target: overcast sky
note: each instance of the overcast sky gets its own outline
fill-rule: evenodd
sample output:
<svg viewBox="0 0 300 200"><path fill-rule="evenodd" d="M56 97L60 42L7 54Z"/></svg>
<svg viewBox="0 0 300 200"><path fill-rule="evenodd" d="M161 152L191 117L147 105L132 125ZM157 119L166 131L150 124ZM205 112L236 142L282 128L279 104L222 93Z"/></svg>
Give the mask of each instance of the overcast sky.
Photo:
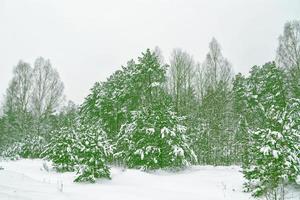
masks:
<svg viewBox="0 0 300 200"><path fill-rule="evenodd" d="M274 59L277 46L278 37L282 32L284 23L289 20L300 19L300 0L202 0L102 0L77 0L0 0L0 90L1 100L12 76L12 69L21 59L32 64L37 56L42 56L50 59L53 65L58 71L65 85L65 93L68 99L81 103L95 81L105 80L109 75L132 58L136 58L144 49L159 46L163 52L166 61L168 61L170 53L173 48L181 48L193 55L196 60L202 62L208 49L208 44L213 36L218 40L222 47L223 55L229 59L233 65L235 72L246 73L254 65L259 65Z"/></svg>

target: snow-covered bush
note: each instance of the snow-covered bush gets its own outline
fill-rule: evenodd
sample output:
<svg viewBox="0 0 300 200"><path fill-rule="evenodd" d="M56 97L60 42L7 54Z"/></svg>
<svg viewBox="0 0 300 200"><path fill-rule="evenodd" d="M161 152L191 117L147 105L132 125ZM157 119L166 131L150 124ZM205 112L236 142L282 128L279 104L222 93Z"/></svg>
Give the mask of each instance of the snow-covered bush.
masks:
<svg viewBox="0 0 300 200"><path fill-rule="evenodd" d="M101 126L93 125L86 125L79 123L73 126L75 127L62 128L58 130L53 134L54 136L51 140L51 142L47 145L45 150L42 155L47 159L52 161L55 168L59 171L77 171L78 175L74 181L79 182L87 182L85 181L94 182L98 178L110 178L110 172L108 167L106 164L106 160L111 152L109 144L104 131L102 131Z"/></svg>
<svg viewBox="0 0 300 200"><path fill-rule="evenodd" d="M22 158L40 158L45 146L46 142L44 138L39 136L29 136L18 142L13 143L13 144L8 146L6 150L1 153L1 156L9 159L16 160Z"/></svg>
<svg viewBox="0 0 300 200"><path fill-rule="evenodd" d="M270 129L258 129L251 133L251 141L253 142L252 147L250 150L252 155L255 154L256 158L254 163L244 170L245 177L249 180L249 187L252 188L254 196L259 196L263 194L266 194L291 181L295 181L297 175L300 171L300 164L298 156L300 150L296 143L288 140L292 135L284 130L282 133L277 131L273 131Z"/></svg>
<svg viewBox="0 0 300 200"><path fill-rule="evenodd" d="M22 152L22 148L24 144L25 143L20 142L17 142L13 143L14 144L8 146L6 150L5 150L1 153L1 157L2 157L6 158L4 159L17 160L21 158L20 153Z"/></svg>
<svg viewBox="0 0 300 200"><path fill-rule="evenodd" d="M46 142L44 138L40 136L27 136L23 141L23 145L22 151L20 154L22 158L40 158L45 146Z"/></svg>
<svg viewBox="0 0 300 200"><path fill-rule="evenodd" d="M117 143L117 152L115 155L117 159L121 159L129 168L139 168L144 170L151 169L182 167L187 166L197 161L197 159L193 151L189 147L188 139L186 133L186 127L182 125L182 119L173 112L162 109L163 110L156 108L152 109L134 112L131 113L131 121L122 125Z"/></svg>
<svg viewBox="0 0 300 200"><path fill-rule="evenodd" d="M85 126L83 125L80 127L81 131L80 137L76 144L76 155L78 167L77 175L78 175L74 182L95 182L99 178L106 178L110 179L110 172L109 168L106 163L106 160L109 155L113 153L110 145L108 142L106 134L101 127L97 126Z"/></svg>

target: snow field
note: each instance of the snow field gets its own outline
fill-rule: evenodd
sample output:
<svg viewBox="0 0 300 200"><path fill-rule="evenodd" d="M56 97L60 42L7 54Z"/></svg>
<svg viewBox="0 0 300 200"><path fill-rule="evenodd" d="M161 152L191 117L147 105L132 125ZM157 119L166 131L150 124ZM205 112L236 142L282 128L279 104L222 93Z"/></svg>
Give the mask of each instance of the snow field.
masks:
<svg viewBox="0 0 300 200"><path fill-rule="evenodd" d="M74 183L75 173L58 173L51 169L50 164L42 160L30 160L26 159L17 161L2 161L0 164L5 169L0 171L0 200L7 200L27 199L38 200L65 200L69 199L80 200L92 200L96 199L115 200L119 199L126 200L142 200L140 199L150 200L154 199L159 200L178 200L186 199L193 200L197 200L201 199L208 200L220 200L224 199L233 200L242 200L251 199L250 194L242 192L243 177L241 173L239 172L240 168L235 166L229 167L195 166L180 172L172 173L174 172L159 171L148 173L137 170L129 169L124 170L120 168L113 167L111 170L112 174L112 180L99 180L96 184L80 183Z"/></svg>

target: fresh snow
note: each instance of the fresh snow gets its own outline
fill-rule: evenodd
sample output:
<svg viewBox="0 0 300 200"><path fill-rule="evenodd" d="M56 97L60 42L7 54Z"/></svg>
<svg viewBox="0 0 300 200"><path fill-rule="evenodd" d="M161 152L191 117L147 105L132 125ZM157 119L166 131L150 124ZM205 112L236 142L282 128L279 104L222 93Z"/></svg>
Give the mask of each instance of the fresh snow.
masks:
<svg viewBox="0 0 300 200"><path fill-rule="evenodd" d="M0 199L3 200L67 200L97 200L101 199L106 200L167 200L197 200L201 199L206 200L245 200L252 199L249 193L242 192L243 177L239 167L235 166L227 167L197 166L178 172L157 171L152 173L148 173L137 170L117 168L115 167L111 168L112 176L112 180L99 180L96 184L82 183L74 183L75 173L57 173L51 167L50 163L40 160L33 160L26 159L17 161L0 161L0 165L5 169L0 171Z"/></svg>

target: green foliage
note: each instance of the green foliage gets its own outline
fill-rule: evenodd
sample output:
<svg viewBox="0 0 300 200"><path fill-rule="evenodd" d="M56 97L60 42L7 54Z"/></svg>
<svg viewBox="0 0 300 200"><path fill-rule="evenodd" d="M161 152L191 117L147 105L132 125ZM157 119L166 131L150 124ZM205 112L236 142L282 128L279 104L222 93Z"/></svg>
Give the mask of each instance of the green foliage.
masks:
<svg viewBox="0 0 300 200"><path fill-rule="evenodd" d="M259 128L255 129L250 132L250 152L253 158L251 165L244 170L245 177L249 180L255 196L259 196L273 190L276 190L281 184L285 184L291 181L295 182L297 175L300 175L300 156L299 158L300 146L299 142L300 138L299 132L300 124L299 118L300 100L293 100L282 112L274 107L267 111L267 117L274 122L274 126L267 128Z"/></svg>
<svg viewBox="0 0 300 200"><path fill-rule="evenodd" d="M172 110L171 98L164 90L163 86L166 80L166 70L167 66L161 65L156 55L148 49L142 56L138 58L138 62L130 61L127 66L116 72L105 82L101 83L96 83L92 89L92 93L87 97L81 108L80 118L88 124L92 124L99 120L103 123L103 131L107 133L108 137L116 147L115 152L114 161L121 161L129 167L133 167L147 169L153 169L169 167L179 167L186 166L196 161L194 153L189 147L189 140L187 139L186 128L181 123L181 119ZM179 130L178 127L184 127Z"/></svg>
<svg viewBox="0 0 300 200"><path fill-rule="evenodd" d="M106 160L112 152L111 147L107 139L106 133L98 126L94 126L90 127L86 126L81 126L81 134L79 139L76 144L76 149L78 149L77 154L77 163L79 166L77 173L78 175L74 182L95 182L99 178L105 178L110 179L110 172L109 168L106 163Z"/></svg>
<svg viewBox="0 0 300 200"><path fill-rule="evenodd" d="M263 195L279 187L279 185L295 179L300 170L299 153L299 143L300 139L299 132L299 107L299 100L294 99L288 100L286 93L286 85L284 82L284 76L283 71L276 67L275 63L268 63L261 67L253 67L249 78L243 81L245 86L235 90L238 96L245 101L245 110L242 118L247 121L243 124L249 134L248 138L247 159L243 166L245 176L248 180L247 187L252 191L255 196Z"/></svg>
<svg viewBox="0 0 300 200"><path fill-rule="evenodd" d="M52 161L55 168L59 171L73 171L75 170L76 160L77 160L76 155L77 149L74 148L74 143L75 145L79 137L78 133L76 128L70 127L64 127L52 132L52 137L49 143L45 148L46 150L41 154L44 158Z"/></svg>
<svg viewBox="0 0 300 200"><path fill-rule="evenodd" d="M115 157L122 158L126 165L132 168L139 168L145 170L152 169L182 167L190 165L197 162L197 159L194 153L189 147L188 139L186 133L186 127L182 125L182 118L177 117L175 113L169 110L165 110L160 107L136 112L132 112L130 122L122 125L119 135L119 139L117 143L117 150L119 150Z"/></svg>
<svg viewBox="0 0 300 200"><path fill-rule="evenodd" d="M141 106L149 103L154 100L154 96L159 95L159 90L156 88L165 80L166 66L161 66L155 54L148 49L143 55L142 57L138 58L138 63L136 63L132 60L128 62L126 67L123 66L121 70L116 71L112 76L110 76L106 82L98 83L95 84L85 101L81 107L81 117L85 121L89 121L90 124L99 119L102 120L104 128L108 135L109 139L114 140L122 124L126 122L127 116L131 111L136 110Z"/></svg>
<svg viewBox="0 0 300 200"><path fill-rule="evenodd" d="M246 89L247 81L245 77L241 74L240 73L235 76L235 78L233 81L232 95L233 99L232 105L233 107L233 116L232 121L234 127L235 137L234 141L236 141L235 145L235 149L239 158L237 159L241 161L243 165L248 165L249 163L249 151L248 153L249 141L248 127L247 118L249 121L249 113L247 109L247 103L246 98L247 100Z"/></svg>
<svg viewBox="0 0 300 200"><path fill-rule="evenodd" d="M50 143L46 146L46 150L42 154L45 158L52 161L55 168L59 171L77 171L78 175L74 181L79 182L87 182L85 181L94 182L98 178L110 178L110 172L108 167L106 164L106 160L111 152L110 147L105 132L102 131L101 126L96 125L92 126L87 126L82 123L78 123L70 127L65 127L60 129L55 132L52 138Z"/></svg>
<svg viewBox="0 0 300 200"><path fill-rule="evenodd" d="M205 164L222 165L231 163L231 159L236 155L234 153L232 156L233 151L229 148L231 147L230 143L234 142L233 138L233 134L232 127L230 121L232 118L232 114L231 107L229 103L230 95L228 91L216 88L216 89L211 88L207 92L202 101L200 108L200 118L202 123L198 124L198 131L200 139L197 147L202 148L203 152L200 148L197 152L199 152L198 157L205 156L204 162Z"/></svg>

